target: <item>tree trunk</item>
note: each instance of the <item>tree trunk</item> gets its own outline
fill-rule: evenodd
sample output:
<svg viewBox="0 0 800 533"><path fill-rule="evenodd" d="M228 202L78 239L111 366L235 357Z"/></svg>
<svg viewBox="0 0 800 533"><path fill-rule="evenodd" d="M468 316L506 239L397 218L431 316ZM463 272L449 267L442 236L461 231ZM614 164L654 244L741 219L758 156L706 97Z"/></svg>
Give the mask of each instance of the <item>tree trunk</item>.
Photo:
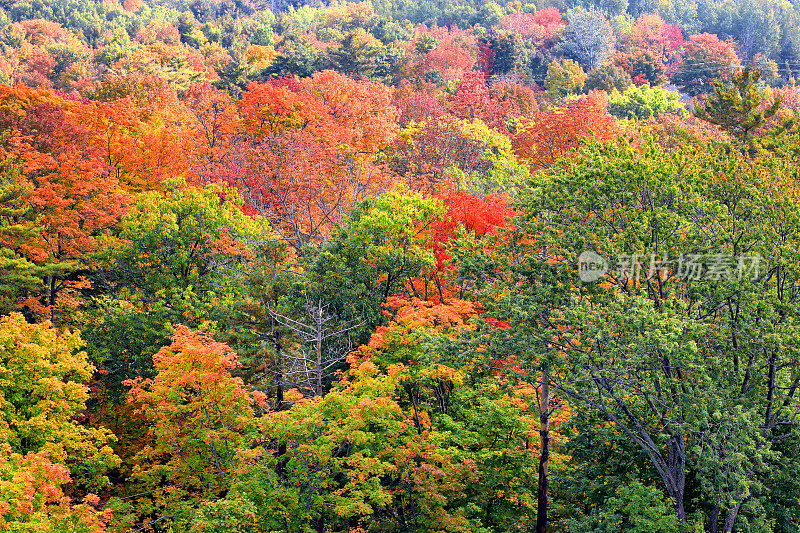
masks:
<svg viewBox="0 0 800 533"><path fill-rule="evenodd" d="M723 533L731 533L733 530L734 523L743 502L741 499L734 507L729 510L726 516L724 526Z"/></svg>
<svg viewBox="0 0 800 533"><path fill-rule="evenodd" d="M708 532L711 533L718 533L718 523L720 511L720 507L719 504L714 504L709 515L709 519Z"/></svg>
<svg viewBox="0 0 800 533"><path fill-rule="evenodd" d="M316 396L322 397L322 377L323 372L322 357L322 334L319 330L316 341Z"/></svg>
<svg viewBox="0 0 800 533"><path fill-rule="evenodd" d="M547 528L548 490L549 446L549 399L550 395L549 386L549 375L545 369L542 373L542 381L541 392L539 400L540 414L540 443L541 449L538 472L537 514L536 533L545 533Z"/></svg>

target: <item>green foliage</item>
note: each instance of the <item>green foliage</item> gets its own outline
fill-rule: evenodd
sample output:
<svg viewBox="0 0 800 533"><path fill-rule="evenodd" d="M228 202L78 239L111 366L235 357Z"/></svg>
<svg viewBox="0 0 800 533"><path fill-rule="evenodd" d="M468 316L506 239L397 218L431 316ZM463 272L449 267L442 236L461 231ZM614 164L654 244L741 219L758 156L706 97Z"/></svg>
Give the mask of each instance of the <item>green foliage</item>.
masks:
<svg viewBox="0 0 800 533"><path fill-rule="evenodd" d="M637 533L680 533L683 529L672 511L671 506L666 503L660 490L642 485L639 481L635 481L618 489L618 496L609 499L600 514L602 522L608 525L601 530L610 532L615 531Z"/></svg>
<svg viewBox="0 0 800 533"><path fill-rule="evenodd" d="M172 324L179 323L208 329L212 324L221 329L225 328L225 319L220 313L220 302L230 296L225 270L251 256L264 236L257 220L241 212L241 200L234 191L215 185L197 188L175 181L166 193L144 192L120 223L118 238L111 239L103 257L105 267L100 279L115 297L96 300L97 311L85 328L92 359L110 373L109 386L116 389L123 380L152 375L150 357L166 344L172 333Z"/></svg>
<svg viewBox="0 0 800 533"><path fill-rule="evenodd" d="M765 104L764 91L757 84L761 76L761 70L747 67L740 73L733 73L729 84L717 79L714 85L714 93L707 98L702 106L698 107L695 113L699 118L717 125L722 129L732 135L742 146L746 146L751 152L757 149L756 143L753 132L765 124L767 120L776 114L781 105L780 97L775 98L772 103Z"/></svg>
<svg viewBox="0 0 800 533"><path fill-rule="evenodd" d="M775 195L784 174L771 161L751 162L708 146L703 153L677 151L668 157L649 146L639 153L623 146L590 146L585 153L534 184L522 205L526 216L518 220L519 242L509 247L511 263L498 267L505 273L483 293L488 310L511 325L510 331L497 331L490 349L525 354L529 372L546 365L559 370L552 377L554 388L603 413L625 436L647 453L682 522L688 519L687 477L682 462L698 481L701 498L735 519L739 503L758 490L765 477L764 462L776 460L768 420L775 420L771 405L777 382L791 383L795 375L789 371L742 393L742 381L750 382L757 362L740 354L764 345L765 336L777 335L783 347L796 344L796 328L773 310L797 305L793 298L783 298L769 279L736 275L738 253L761 253L764 261L774 261L776 253L771 247L777 227L795 223L792 196ZM620 266L626 254L678 258L697 253L703 247L730 257L731 276L692 277L674 263L666 272L626 270ZM583 283L577 276L578 255L585 250L595 250L610 261L609 274L596 283ZM760 364L777 372L776 361L795 364L795 350L769 347ZM693 307L714 308L727 301L739 311L723 325ZM752 334L733 340L733 329L746 326ZM726 227L726 231L710 236L708 227ZM784 252L795 257L794 244L787 244ZM583 381L598 385L583 389ZM771 316L765 323L755 316Z"/></svg>
<svg viewBox="0 0 800 533"><path fill-rule="evenodd" d="M650 87L649 83L639 87L631 85L622 93L613 93L609 98L608 111L613 115L621 119L640 120L645 120L653 117L657 117L663 113L672 113L683 116L686 112L686 108L680 101L680 94L658 87Z"/></svg>
<svg viewBox="0 0 800 533"><path fill-rule="evenodd" d="M289 76L306 77L323 69L323 60L319 51L302 39L290 34L284 37L279 44L277 56L269 69L269 73L276 76Z"/></svg>
<svg viewBox="0 0 800 533"><path fill-rule="evenodd" d="M203 503L197 511L192 521L189 531L193 533L254 533L258 531L256 520L256 507L250 500L238 499L226 499Z"/></svg>
<svg viewBox="0 0 800 533"><path fill-rule="evenodd" d="M36 235L37 229L34 223L26 222L24 215L27 210L22 205L23 192L14 181L10 180L4 183L0 180L0 313L5 314L17 308L17 300L27 289L34 289L42 283L41 275L45 272L41 267L15 251L12 247L7 247L3 243L23 242L27 239L32 239Z"/></svg>

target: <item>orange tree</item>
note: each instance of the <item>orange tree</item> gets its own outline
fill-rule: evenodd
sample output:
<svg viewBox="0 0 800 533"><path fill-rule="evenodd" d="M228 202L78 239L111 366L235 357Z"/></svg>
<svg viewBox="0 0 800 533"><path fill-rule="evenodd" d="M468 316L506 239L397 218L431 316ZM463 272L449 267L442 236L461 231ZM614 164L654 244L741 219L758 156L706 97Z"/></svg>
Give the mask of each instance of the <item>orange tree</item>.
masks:
<svg viewBox="0 0 800 533"><path fill-rule="evenodd" d="M86 258L99 247L97 238L109 230L127 208L128 200L97 149L94 133L81 123L85 105L57 97L52 91L5 87L0 89L0 105L2 109L0 154L3 164L4 181L15 181L20 184L17 195L6 199L6 208L17 212L16 216L4 216L2 223L7 228L1 235L3 248L13 250L14 257L23 258L39 266L38 276L43 280L38 288L20 292L17 297L29 296L25 303L32 312L54 314L58 294L71 287L86 288L86 283L80 279L87 267Z"/></svg>
<svg viewBox="0 0 800 533"><path fill-rule="evenodd" d="M574 154L584 138L592 137L601 141L611 140L620 133L616 119L607 112L605 99L600 93L593 91L587 96L559 107L538 113L528 121L520 123L513 139L515 153L534 168L548 168L557 160Z"/></svg>
<svg viewBox="0 0 800 533"><path fill-rule="evenodd" d="M264 402L263 394L249 391L241 379L231 375L240 365L235 354L225 345L180 325L176 330L172 344L161 349L153 358L157 375L151 379L137 378L126 383L130 388L129 399L137 408L142 420L148 427L143 448L133 459L128 489L140 494L130 499L115 500L111 506L124 512L127 527L137 518L147 516L154 512L179 524L188 519L199 497L211 498L225 492L241 467L255 455L250 450L258 438L255 409Z"/></svg>
<svg viewBox="0 0 800 533"><path fill-rule="evenodd" d="M367 195L381 192L390 184L387 175L376 163L377 153L390 143L397 131L397 111L391 104L388 89L380 84L360 83L330 71L323 71L303 80L283 79L259 85L252 84L239 102L240 113L245 129L240 148L230 160L232 181L243 188L249 206L267 219L278 234L301 255L306 254L306 247L329 238L332 231L350 209Z"/></svg>

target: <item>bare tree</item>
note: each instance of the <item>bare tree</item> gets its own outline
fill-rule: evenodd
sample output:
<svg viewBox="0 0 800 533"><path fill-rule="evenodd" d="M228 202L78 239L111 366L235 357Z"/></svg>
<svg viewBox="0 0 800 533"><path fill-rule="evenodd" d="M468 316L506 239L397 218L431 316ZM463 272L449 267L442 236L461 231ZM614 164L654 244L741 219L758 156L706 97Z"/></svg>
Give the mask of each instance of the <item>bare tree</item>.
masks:
<svg viewBox="0 0 800 533"><path fill-rule="evenodd" d="M275 322L294 333L301 342L296 350L288 350L283 353L283 361L279 361L281 374L287 383L312 390L315 396L323 396L323 380L339 365L346 360L347 355L354 349L348 333L354 329L361 326L364 322L348 321L342 324L337 322L335 316L329 312L329 305L320 300L308 300L305 306L307 321L296 320L271 308L266 309Z"/></svg>
<svg viewBox="0 0 800 533"><path fill-rule="evenodd" d="M559 48L565 55L581 64L585 70L592 70L600 66L611 53L614 45L613 29L603 14L592 6L589 10L576 12L569 17L569 24Z"/></svg>

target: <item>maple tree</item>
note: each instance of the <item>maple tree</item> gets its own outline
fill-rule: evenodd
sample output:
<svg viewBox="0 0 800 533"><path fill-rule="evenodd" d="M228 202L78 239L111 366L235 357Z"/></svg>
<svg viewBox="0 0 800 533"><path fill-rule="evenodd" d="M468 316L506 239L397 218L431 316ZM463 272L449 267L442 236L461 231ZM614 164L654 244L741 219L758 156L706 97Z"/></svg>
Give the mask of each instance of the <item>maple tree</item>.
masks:
<svg viewBox="0 0 800 533"><path fill-rule="evenodd" d="M400 132L396 144L392 148L392 157L390 164L395 173L403 176L417 189L435 191L446 178L446 171L454 166L467 174L487 172L491 165L480 142L466 134L463 130L461 122L449 116L443 116L426 121L418 125L412 125Z"/></svg>
<svg viewBox="0 0 800 533"><path fill-rule="evenodd" d="M16 531L32 530L41 531L69 531L79 533L98 533L106 531L106 526L111 518L111 512L107 510L101 512L97 510L99 499L96 495L90 494L84 497L80 503L76 503L63 492L72 480L68 468L61 464L51 462L47 453L36 453L30 452L24 455L4 450L0 460L0 529Z"/></svg>
<svg viewBox="0 0 800 533"><path fill-rule="evenodd" d="M717 79L728 79L733 68L739 64L739 58L732 43L720 40L716 35L705 33L697 35L693 35L684 43L680 62L671 78L672 82L681 87L684 92L693 96L710 92L713 88L713 82Z"/></svg>
<svg viewBox="0 0 800 533"><path fill-rule="evenodd" d="M2 151L6 181L10 179L21 180L22 195L17 196L10 207L23 210L24 217L12 217L13 225L21 230L35 221L37 237L18 240L8 238L19 230L4 234L5 246L10 247L30 261L42 266L43 284L25 303L35 313L54 313L57 294L77 281L75 274L85 266L86 256L97 249L97 237L108 231L128 206L128 198L119 188L118 181L108 173L106 165L96 150L92 132L80 124L81 105L62 99L48 90L2 87L0 91L0 102L5 110L0 128L5 133Z"/></svg>
<svg viewBox="0 0 800 533"><path fill-rule="evenodd" d="M135 465L130 476L144 487L156 490L160 499L155 501L153 490L135 503L144 514L150 505L166 504L180 507L180 500L187 495L214 496L229 486L236 471L244 464L251 439L257 437L255 409L264 402L264 394L247 390L242 380L230 375L240 364L228 346L183 326L177 326L172 344L161 349L152 359L157 373L153 379L137 378L126 383L130 388L129 397L149 425L147 432L148 442L134 459Z"/></svg>
<svg viewBox="0 0 800 533"><path fill-rule="evenodd" d="M672 64L678 59L676 51L684 44L683 32L677 25L665 22L659 14L644 14L639 16L631 27L630 32L623 36L619 44L627 53L639 51L649 52L666 64Z"/></svg>
<svg viewBox="0 0 800 533"><path fill-rule="evenodd" d="M518 156L536 168L548 168L558 159L568 156L580 147L581 139L591 137L601 141L611 139L619 133L616 119L606 111L606 100L595 91L587 96L558 108L541 112L528 121L521 124L513 140L514 149Z"/></svg>
<svg viewBox="0 0 800 533"><path fill-rule="evenodd" d="M388 90L379 90L377 85L365 86L326 70L300 82L294 81L276 82L250 87L239 103L244 122L253 139L242 146L234 161L236 170L230 181L243 188L248 205L268 220L276 232L301 255L306 253L306 246L326 238L348 210L368 194L379 192L389 184L384 172L374 162L377 151L387 146L396 133L396 109L391 105Z"/></svg>

